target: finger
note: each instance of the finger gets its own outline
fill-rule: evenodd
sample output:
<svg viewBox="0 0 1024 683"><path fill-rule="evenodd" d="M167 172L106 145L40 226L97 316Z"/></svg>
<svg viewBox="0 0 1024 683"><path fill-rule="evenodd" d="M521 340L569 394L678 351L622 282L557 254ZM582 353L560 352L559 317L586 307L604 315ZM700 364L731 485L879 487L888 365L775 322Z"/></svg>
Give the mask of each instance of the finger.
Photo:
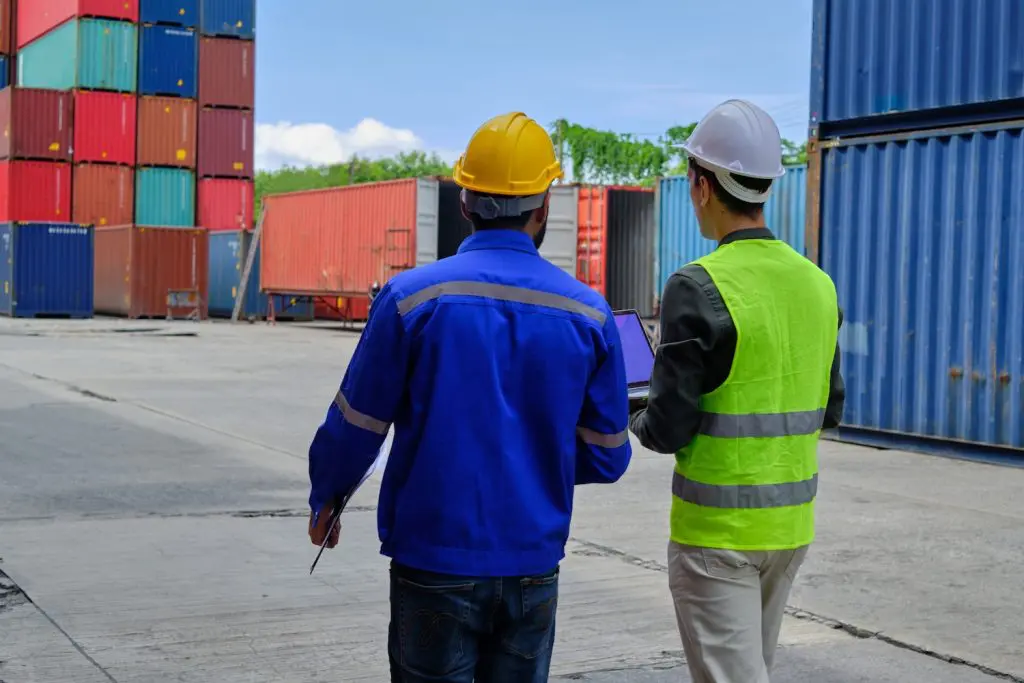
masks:
<svg viewBox="0 0 1024 683"><path fill-rule="evenodd" d="M335 547L338 543L340 539L340 522L331 529L330 536L329 545L331 548Z"/></svg>

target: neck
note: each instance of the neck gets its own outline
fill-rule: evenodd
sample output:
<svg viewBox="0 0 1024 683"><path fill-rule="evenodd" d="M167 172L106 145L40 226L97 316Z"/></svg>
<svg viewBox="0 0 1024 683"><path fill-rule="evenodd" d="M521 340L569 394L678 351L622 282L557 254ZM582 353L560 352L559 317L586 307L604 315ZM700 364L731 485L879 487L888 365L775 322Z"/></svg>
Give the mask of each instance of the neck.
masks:
<svg viewBox="0 0 1024 683"><path fill-rule="evenodd" d="M715 234L716 240L720 242L733 233L743 230L764 227L764 220L763 213L755 218L729 215L725 217L722 223L716 227Z"/></svg>

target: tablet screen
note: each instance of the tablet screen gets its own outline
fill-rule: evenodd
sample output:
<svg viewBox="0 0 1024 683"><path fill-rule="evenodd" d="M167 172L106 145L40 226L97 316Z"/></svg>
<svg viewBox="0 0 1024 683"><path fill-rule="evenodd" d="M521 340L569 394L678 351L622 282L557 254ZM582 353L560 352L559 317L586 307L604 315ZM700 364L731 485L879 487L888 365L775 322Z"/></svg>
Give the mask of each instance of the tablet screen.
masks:
<svg viewBox="0 0 1024 683"><path fill-rule="evenodd" d="M648 383L650 379L655 357L639 316L632 311L614 313L615 319L620 335L625 363L627 382L629 386Z"/></svg>

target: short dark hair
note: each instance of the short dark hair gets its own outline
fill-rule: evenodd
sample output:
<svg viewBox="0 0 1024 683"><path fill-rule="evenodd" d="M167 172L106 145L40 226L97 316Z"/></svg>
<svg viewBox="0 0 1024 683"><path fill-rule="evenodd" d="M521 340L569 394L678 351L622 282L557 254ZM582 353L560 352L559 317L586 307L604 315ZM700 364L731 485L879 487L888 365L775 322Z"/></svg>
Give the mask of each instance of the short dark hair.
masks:
<svg viewBox="0 0 1024 683"><path fill-rule="evenodd" d="M508 229L523 230L530 220L536 209L531 209L517 216L502 217L491 219L485 219L476 214L469 212L470 220L473 226L476 231L483 231L493 229ZM484 197L491 195L478 195Z"/></svg>
<svg viewBox="0 0 1024 683"><path fill-rule="evenodd" d="M702 167L691 158L688 166L694 170L695 179L704 178L709 182L714 194L723 205L732 213L749 218L756 218L764 207L764 203L752 203L743 201L728 193L717 180L714 172ZM733 180L748 189L758 192L768 191L772 183L771 179L752 178L730 174Z"/></svg>

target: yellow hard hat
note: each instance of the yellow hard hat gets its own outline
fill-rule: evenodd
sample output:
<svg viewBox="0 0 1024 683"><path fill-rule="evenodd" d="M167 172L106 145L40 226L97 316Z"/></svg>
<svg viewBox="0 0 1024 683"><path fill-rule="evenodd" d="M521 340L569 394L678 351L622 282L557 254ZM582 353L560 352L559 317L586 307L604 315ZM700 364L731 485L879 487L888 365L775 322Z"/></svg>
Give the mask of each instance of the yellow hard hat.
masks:
<svg viewBox="0 0 1024 683"><path fill-rule="evenodd" d="M455 164L453 174L455 182L464 189L483 194L514 196L527 196L545 193L553 181L563 177L563 172L557 159L551 138L541 125L521 112L512 112L495 117L485 123L474 133L464 153Z"/></svg>

